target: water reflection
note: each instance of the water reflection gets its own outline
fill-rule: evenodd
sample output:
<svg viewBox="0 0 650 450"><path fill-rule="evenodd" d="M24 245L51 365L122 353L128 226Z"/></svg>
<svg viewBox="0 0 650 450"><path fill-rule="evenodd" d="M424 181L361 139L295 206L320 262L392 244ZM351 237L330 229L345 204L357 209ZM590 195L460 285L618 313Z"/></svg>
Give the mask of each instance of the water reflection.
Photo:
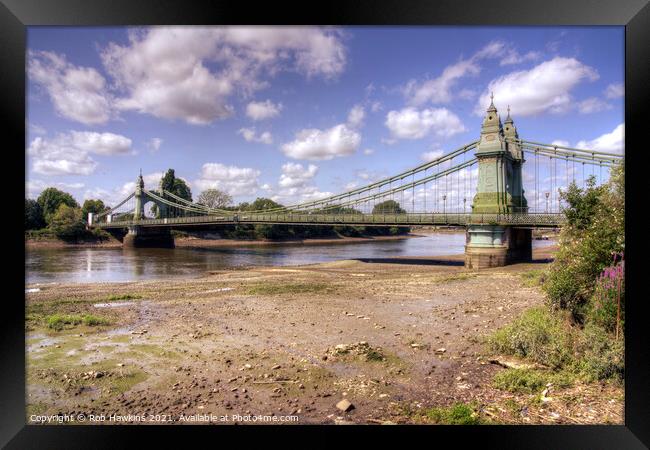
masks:
<svg viewBox="0 0 650 450"><path fill-rule="evenodd" d="M347 259L364 258L386 258L400 256L437 256L464 253L465 234L461 232L432 234L428 236L394 241L380 241L365 243L314 245L282 245L197 249L180 248L172 249L92 248L76 249L28 249L26 257L26 275L28 283L59 282L106 282L200 276L208 271L241 266L263 266L298 265ZM550 245L554 241L534 241L534 246Z"/></svg>

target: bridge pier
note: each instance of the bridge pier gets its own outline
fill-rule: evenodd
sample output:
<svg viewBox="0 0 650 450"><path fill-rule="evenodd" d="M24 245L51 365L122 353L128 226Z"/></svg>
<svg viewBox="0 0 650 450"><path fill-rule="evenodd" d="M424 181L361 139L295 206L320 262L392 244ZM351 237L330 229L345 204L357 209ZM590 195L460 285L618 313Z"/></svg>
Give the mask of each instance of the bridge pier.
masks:
<svg viewBox="0 0 650 450"><path fill-rule="evenodd" d="M133 226L128 228L128 233L124 236L123 243L123 247L132 248L174 248L175 246L173 237L168 227L149 227Z"/></svg>
<svg viewBox="0 0 650 450"><path fill-rule="evenodd" d="M503 266L517 262L529 261L532 257L532 230L498 225L470 225L466 233L465 260L465 267L469 269L479 269Z"/></svg>

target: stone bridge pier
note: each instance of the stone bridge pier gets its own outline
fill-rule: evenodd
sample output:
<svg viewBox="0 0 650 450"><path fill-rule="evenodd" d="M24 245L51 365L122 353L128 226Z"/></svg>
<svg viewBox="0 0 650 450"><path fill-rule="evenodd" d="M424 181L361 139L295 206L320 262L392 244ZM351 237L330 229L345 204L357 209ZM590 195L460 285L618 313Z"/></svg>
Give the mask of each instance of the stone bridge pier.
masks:
<svg viewBox="0 0 650 450"><path fill-rule="evenodd" d="M168 227L151 227L133 226L128 228L128 233L124 236L122 246L129 248L174 248L175 246L173 237Z"/></svg>
<svg viewBox="0 0 650 450"><path fill-rule="evenodd" d="M524 161L523 152L516 141L518 134L508 107L508 115L503 125L492 100L483 120L480 139L475 154L478 160L478 181L477 190L472 206L472 213L491 213L502 214L525 213L528 209L523 187L522 168ZM532 256L532 229L509 226L487 225L470 225L467 230L465 252L465 267L471 269L477 269L503 266L511 263L530 260Z"/></svg>
<svg viewBox="0 0 650 450"><path fill-rule="evenodd" d="M465 248L465 267L469 269L478 269L503 266L508 264L532 260L532 230L528 229L504 226L477 225L468 227L467 234L467 242Z"/></svg>

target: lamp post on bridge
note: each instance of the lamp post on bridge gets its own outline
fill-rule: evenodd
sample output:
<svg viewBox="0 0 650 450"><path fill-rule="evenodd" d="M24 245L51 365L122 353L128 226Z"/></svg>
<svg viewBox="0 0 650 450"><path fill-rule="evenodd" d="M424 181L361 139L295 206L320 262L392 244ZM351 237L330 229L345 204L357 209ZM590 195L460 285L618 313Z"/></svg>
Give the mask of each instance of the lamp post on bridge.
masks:
<svg viewBox="0 0 650 450"><path fill-rule="evenodd" d="M443 194L443 213L445 217L445 222L446 220L446 203L447 195L445 194Z"/></svg>
<svg viewBox="0 0 650 450"><path fill-rule="evenodd" d="M548 215L549 209L549 199L550 193L548 192L545 193L546 203L546 212Z"/></svg>

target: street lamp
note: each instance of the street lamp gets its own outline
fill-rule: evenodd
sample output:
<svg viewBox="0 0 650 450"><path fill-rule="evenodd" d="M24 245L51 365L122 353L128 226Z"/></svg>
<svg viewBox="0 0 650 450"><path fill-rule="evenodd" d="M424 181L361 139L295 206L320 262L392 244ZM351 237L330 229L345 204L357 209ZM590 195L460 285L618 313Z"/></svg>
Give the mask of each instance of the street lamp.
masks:
<svg viewBox="0 0 650 450"><path fill-rule="evenodd" d="M545 194L546 202L546 213L550 212L549 211L549 200L550 192L546 192Z"/></svg>
<svg viewBox="0 0 650 450"><path fill-rule="evenodd" d="M558 188L558 212L561 212L561 190L562 189Z"/></svg>
<svg viewBox="0 0 650 450"><path fill-rule="evenodd" d="M467 199L465 198L463 198L463 212L465 215L466 211L466 203Z"/></svg>
<svg viewBox="0 0 650 450"><path fill-rule="evenodd" d="M445 194L443 194L443 213L446 217L446 203L447 195Z"/></svg>

